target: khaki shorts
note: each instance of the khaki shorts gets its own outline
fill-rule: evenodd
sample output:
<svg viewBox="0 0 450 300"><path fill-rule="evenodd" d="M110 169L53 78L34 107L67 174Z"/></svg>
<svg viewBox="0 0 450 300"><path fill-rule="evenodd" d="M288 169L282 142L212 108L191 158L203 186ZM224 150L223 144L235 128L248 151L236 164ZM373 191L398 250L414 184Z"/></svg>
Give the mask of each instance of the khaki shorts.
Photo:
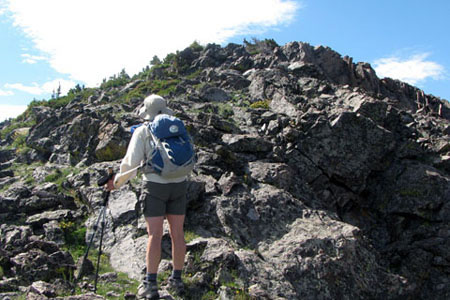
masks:
<svg viewBox="0 0 450 300"><path fill-rule="evenodd" d="M164 184L144 181L144 191L140 198L143 203L143 211L145 217L150 217L165 216L166 214L181 215L185 215L186 211L186 205L187 201L186 197L187 187L187 182L185 181L178 183L170 183Z"/></svg>

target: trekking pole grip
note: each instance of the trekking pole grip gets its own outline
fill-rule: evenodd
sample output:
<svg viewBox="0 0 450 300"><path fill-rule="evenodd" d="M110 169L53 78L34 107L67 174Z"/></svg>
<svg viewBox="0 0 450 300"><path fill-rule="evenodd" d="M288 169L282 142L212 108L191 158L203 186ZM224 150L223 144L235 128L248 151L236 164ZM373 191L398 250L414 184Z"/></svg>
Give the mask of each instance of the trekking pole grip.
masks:
<svg viewBox="0 0 450 300"><path fill-rule="evenodd" d="M109 180L113 179L115 174L114 173L112 167L108 168L108 175L105 176L101 178L97 181L98 186L104 186ZM110 194L110 192L109 190L104 193L103 206L106 206L108 202Z"/></svg>
<svg viewBox="0 0 450 300"><path fill-rule="evenodd" d="M113 178L115 174L114 173L112 167L108 168L108 174L105 176L101 178L97 181L97 185L100 186L104 186L107 182Z"/></svg>

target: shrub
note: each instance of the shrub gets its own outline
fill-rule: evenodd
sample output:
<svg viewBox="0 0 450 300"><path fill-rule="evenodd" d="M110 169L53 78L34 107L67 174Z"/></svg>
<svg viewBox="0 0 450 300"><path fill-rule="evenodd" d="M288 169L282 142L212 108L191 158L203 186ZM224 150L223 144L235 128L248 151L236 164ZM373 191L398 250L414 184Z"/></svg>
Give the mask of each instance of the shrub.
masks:
<svg viewBox="0 0 450 300"><path fill-rule="evenodd" d="M124 69L118 75L114 75L109 78L107 81L105 78L100 86L102 89L118 87L126 85L130 80L130 78L128 74L126 73Z"/></svg>
<svg viewBox="0 0 450 300"><path fill-rule="evenodd" d="M188 47L190 48L194 51L197 51L198 52L203 50L204 48L204 47L200 45L197 41L195 41Z"/></svg>
<svg viewBox="0 0 450 300"><path fill-rule="evenodd" d="M260 40L256 38L252 38L252 42L248 42L245 38L243 42L247 51L248 52L252 55L260 53L268 53L272 52L274 48L279 46L275 41L274 39L268 39Z"/></svg>
<svg viewBox="0 0 450 300"><path fill-rule="evenodd" d="M170 65L174 63L176 59L176 54L172 53L168 53L170 54L167 54L163 61L163 65Z"/></svg>
<svg viewBox="0 0 450 300"><path fill-rule="evenodd" d="M71 221L60 221L60 227L64 234L65 246L73 256L75 260L83 255L85 251L86 247L85 239L86 233L86 227L80 227L75 223Z"/></svg>

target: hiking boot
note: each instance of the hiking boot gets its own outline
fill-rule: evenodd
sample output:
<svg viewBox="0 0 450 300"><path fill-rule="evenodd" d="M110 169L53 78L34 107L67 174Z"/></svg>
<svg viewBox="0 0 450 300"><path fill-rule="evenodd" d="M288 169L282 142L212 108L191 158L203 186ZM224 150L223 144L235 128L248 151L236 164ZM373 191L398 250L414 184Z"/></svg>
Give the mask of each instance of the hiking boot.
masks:
<svg viewBox="0 0 450 300"><path fill-rule="evenodd" d="M138 299L159 299L158 286L156 281L149 281L145 280L139 285L137 295Z"/></svg>
<svg viewBox="0 0 450 300"><path fill-rule="evenodd" d="M184 290L184 283L183 283L181 278L177 278L169 277L168 282L168 289L169 289L175 292L180 295L181 294L183 294Z"/></svg>

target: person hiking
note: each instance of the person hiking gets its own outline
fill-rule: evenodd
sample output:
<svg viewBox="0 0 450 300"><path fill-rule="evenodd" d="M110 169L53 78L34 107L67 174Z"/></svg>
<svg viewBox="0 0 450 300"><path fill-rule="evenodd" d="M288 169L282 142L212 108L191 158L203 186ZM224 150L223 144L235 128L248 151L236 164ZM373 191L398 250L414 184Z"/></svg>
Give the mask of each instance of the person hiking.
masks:
<svg viewBox="0 0 450 300"><path fill-rule="evenodd" d="M148 235L148 240L146 252L146 274L142 283L138 289L138 298L155 299L159 298L157 278L158 267L161 259L161 242L163 234L163 222L165 217L169 224L169 229L172 245L172 273L168 280L169 288L179 293L183 293L183 283L181 277L186 251L186 247L183 229L186 209L187 175L166 177L153 171L147 172L144 167L143 174L143 192L140 198L144 205L143 212L145 218ZM137 169L154 149L157 143L152 141L152 135L148 125L155 125L155 118L173 116L173 111L168 108L166 101L163 97L156 95L151 95L144 99L143 106L139 112L139 116L148 121L147 126L140 126L135 129L120 167L120 172L113 177L107 184L106 189L111 190L118 188L130 179L137 175ZM172 124L170 131L174 129Z"/></svg>

